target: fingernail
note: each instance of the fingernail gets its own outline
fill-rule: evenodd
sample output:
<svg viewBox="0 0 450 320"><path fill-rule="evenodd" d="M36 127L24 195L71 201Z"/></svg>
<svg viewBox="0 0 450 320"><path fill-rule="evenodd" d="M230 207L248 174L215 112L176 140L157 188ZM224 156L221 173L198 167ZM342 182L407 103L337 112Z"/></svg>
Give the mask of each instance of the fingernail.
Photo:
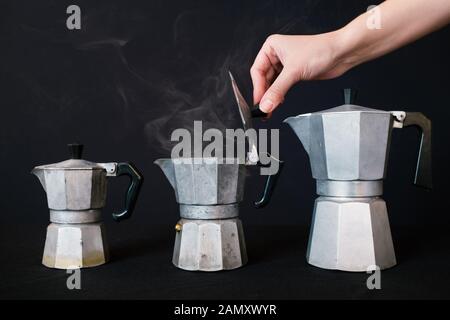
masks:
<svg viewBox="0 0 450 320"><path fill-rule="evenodd" d="M267 113L271 112L274 106L274 104L270 99L266 99L262 101L259 106L260 110L266 113Z"/></svg>

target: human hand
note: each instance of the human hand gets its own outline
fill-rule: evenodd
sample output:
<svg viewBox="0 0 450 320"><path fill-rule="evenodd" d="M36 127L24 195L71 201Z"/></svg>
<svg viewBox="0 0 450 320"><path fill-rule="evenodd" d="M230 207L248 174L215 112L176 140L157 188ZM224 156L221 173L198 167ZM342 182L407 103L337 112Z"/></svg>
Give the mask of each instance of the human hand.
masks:
<svg viewBox="0 0 450 320"><path fill-rule="evenodd" d="M355 66L386 54L422 37L450 23L450 0L388 0L377 6L374 12L370 10L362 14L341 29L327 33L315 35L273 35L268 38L259 52L251 69L251 74L254 90L254 103L259 105L262 112L271 113L283 100L288 90L297 82L307 80L318 80L335 78ZM368 22L374 18L377 11L380 27L369 27Z"/></svg>
<svg viewBox="0 0 450 320"><path fill-rule="evenodd" d="M305 80L310 80L329 79L337 77L347 71L351 66L340 60L340 50L339 46L341 42L338 31L328 33L315 35L272 35L266 40L258 54L251 69L251 75L254 89L253 96L255 105L259 103L259 107L263 112L270 113L282 103L287 92L295 83Z"/></svg>

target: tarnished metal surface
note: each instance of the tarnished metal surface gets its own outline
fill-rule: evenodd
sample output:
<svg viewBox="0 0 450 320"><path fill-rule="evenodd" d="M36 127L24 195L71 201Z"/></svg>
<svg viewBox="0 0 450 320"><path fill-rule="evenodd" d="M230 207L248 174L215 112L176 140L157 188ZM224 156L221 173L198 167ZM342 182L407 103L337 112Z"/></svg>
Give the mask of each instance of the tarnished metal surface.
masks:
<svg viewBox="0 0 450 320"><path fill-rule="evenodd" d="M48 226L42 263L49 268L67 269L80 268L97 266L106 263L107 257L103 226L101 222L101 209L105 204L107 188L107 177L105 169L99 165L87 161L71 159L57 164L37 167L33 171L38 177L46 192L51 224Z"/></svg>
<svg viewBox="0 0 450 320"><path fill-rule="evenodd" d="M367 181L347 181L325 180L316 180L316 189L318 195L338 197L367 197L378 196L382 195L383 191L383 180Z"/></svg>
<svg viewBox="0 0 450 320"><path fill-rule="evenodd" d="M386 160L388 155L388 150L393 122L393 117L391 113L352 105L346 105L321 112L292 117L285 120L297 134L309 155L313 178L324 180L379 180L385 177Z"/></svg>
<svg viewBox="0 0 450 320"><path fill-rule="evenodd" d="M67 224L90 223L97 222L101 221L101 210L97 209L91 210L76 211L62 210L50 210L50 221L56 223Z"/></svg>
<svg viewBox="0 0 450 320"><path fill-rule="evenodd" d="M46 191L48 205L49 209L56 210L79 210L98 209L104 207L106 198L107 186L106 172L103 170L93 170L87 169L69 170L65 169L57 170L53 169L51 170L44 170L40 172L41 177L40 180Z"/></svg>
<svg viewBox="0 0 450 320"><path fill-rule="evenodd" d="M104 231L102 223L80 224L59 224L51 223L48 227L42 263L47 267L61 269L71 269L91 267L97 266L105 263L108 258Z"/></svg>
<svg viewBox="0 0 450 320"><path fill-rule="evenodd" d="M111 176L113 177L117 176L117 167L118 163L114 162L110 162L108 163L97 163L97 165L105 169L107 176Z"/></svg>
<svg viewBox="0 0 450 320"><path fill-rule="evenodd" d="M307 255L307 262L320 268L364 272L370 267L377 266L382 270L396 265L396 261L387 212L384 200L376 197L364 198L354 198L350 199L330 197L320 197L316 200Z"/></svg>
<svg viewBox="0 0 450 320"><path fill-rule="evenodd" d="M180 204L180 217L188 219L202 219L206 220L211 219L223 219L234 218L239 215L239 207L237 203L233 204L208 206L202 205L188 205Z"/></svg>
<svg viewBox="0 0 450 320"><path fill-rule="evenodd" d="M379 180L385 178L387 161L392 129L407 126L416 126L421 130L422 134L415 178L415 184L431 189L431 121L420 112L388 111L379 110L348 104L342 106L314 113L303 114L285 119L295 132L301 141L310 158L312 174L315 179L327 180Z"/></svg>
<svg viewBox="0 0 450 320"><path fill-rule="evenodd" d="M391 112L366 108L346 103L342 106L315 113L311 113L289 118L285 120L293 129L302 143L309 156L313 176L317 181L317 194L322 195L316 200L308 248L307 259L310 264L323 268L350 271L366 271L369 266L377 266L383 269L393 266L396 262L385 202L379 197L383 192L382 181L385 177L392 129L406 127L408 116L411 124L422 128L422 137L415 182L420 185L431 187L431 122L423 114L398 111Z"/></svg>
<svg viewBox="0 0 450 320"><path fill-rule="evenodd" d="M237 219L201 220L181 219L178 223L180 230L176 234L175 247L173 257L173 264L179 268L191 271L213 271L228 270L238 268L247 263L247 257L241 220Z"/></svg>
<svg viewBox="0 0 450 320"><path fill-rule="evenodd" d="M209 158L199 159L192 158L188 159L160 159L155 162L164 172L175 191L177 201L180 205L180 214L182 218L176 225L176 238L173 257L173 264L182 269L194 271L214 271L234 269L244 265L247 261L244 238L241 221L237 219L238 213L238 203L242 201L245 178L245 164L239 164L237 159L226 159Z"/></svg>
<svg viewBox="0 0 450 320"><path fill-rule="evenodd" d="M205 158L201 159L191 158L182 158L178 159L159 159L154 162L159 165L172 185L175 191L177 202L181 204L206 205L230 204L242 201L245 178L245 164L239 164L237 159L228 161L224 159L212 158Z"/></svg>
<svg viewBox="0 0 450 320"><path fill-rule="evenodd" d="M105 205L107 189L107 176L116 176L118 166L117 162L105 163L96 163L80 159L83 146L76 144L72 144L73 158L68 160L53 164L38 166L31 172L37 176L46 192L47 200L50 211L50 219L51 223L48 227L42 263L50 268L69 269L97 266L106 262L107 258L106 245L101 217L101 210Z"/></svg>

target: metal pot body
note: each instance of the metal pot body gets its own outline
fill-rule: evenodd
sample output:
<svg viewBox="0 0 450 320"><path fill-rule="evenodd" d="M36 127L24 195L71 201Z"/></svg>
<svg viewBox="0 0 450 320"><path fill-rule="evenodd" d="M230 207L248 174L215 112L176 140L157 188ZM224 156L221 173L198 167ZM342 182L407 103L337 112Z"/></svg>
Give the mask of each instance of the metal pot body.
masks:
<svg viewBox="0 0 450 320"><path fill-rule="evenodd" d="M309 152L312 174L315 179L324 180L379 180L385 178L393 121L393 117L389 112L363 111L355 111L345 112L333 112L313 114L310 120L310 139Z"/></svg>
<svg viewBox="0 0 450 320"><path fill-rule="evenodd" d="M107 191L107 179L105 170L93 169L79 170L55 169L44 169L44 176L48 205L49 209L54 210L80 210L99 209L105 206L106 195Z"/></svg>

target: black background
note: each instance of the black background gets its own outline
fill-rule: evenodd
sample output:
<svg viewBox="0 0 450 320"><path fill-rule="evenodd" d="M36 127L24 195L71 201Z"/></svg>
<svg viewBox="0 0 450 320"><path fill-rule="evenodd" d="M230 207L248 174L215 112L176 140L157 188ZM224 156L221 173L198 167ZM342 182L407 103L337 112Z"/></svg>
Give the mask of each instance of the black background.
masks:
<svg viewBox="0 0 450 320"><path fill-rule="evenodd" d="M1 95L0 138L0 186L1 260L0 297L7 298L404 298L450 297L447 288L450 278L447 194L449 151L448 145L449 87L449 28L444 29L384 57L356 68L336 80L301 83L290 91L282 107L266 123L256 123L257 128L281 128L281 157L287 162L271 205L258 211L250 205L262 189L262 178L254 176L246 181L246 200L241 209L247 240L250 264L240 270L210 274L184 272L176 269L170 263L174 234L173 227L178 217L174 193L153 160L171 155L169 141L171 128L192 126L192 120L204 120L210 127L239 127L239 119L226 72L232 69L249 102L251 98L250 66L265 38L272 33L311 34L335 30L366 10L374 1L72 1L16 1L0 2L0 91ZM307 156L293 132L280 122L288 116L325 109L342 104L341 90L345 86L359 89L357 104L387 110L422 111L433 121L434 190L429 192L412 185L419 139L415 129L394 130L384 197L387 202L399 266L384 272L384 288L376 293L366 290L366 275L326 271L307 266L304 257L315 192ZM104 216L112 253L112 263L83 272L84 289L77 293L65 289L66 272L47 269L40 264L48 216L44 192L38 181L30 172L34 166L65 160L69 155L65 144L80 140L85 146L84 158L93 161L132 161L146 177L134 217L117 225L108 214L122 205L127 179L110 179L108 201ZM82 11L82 29L71 31L65 27L68 4L78 4Z"/></svg>

